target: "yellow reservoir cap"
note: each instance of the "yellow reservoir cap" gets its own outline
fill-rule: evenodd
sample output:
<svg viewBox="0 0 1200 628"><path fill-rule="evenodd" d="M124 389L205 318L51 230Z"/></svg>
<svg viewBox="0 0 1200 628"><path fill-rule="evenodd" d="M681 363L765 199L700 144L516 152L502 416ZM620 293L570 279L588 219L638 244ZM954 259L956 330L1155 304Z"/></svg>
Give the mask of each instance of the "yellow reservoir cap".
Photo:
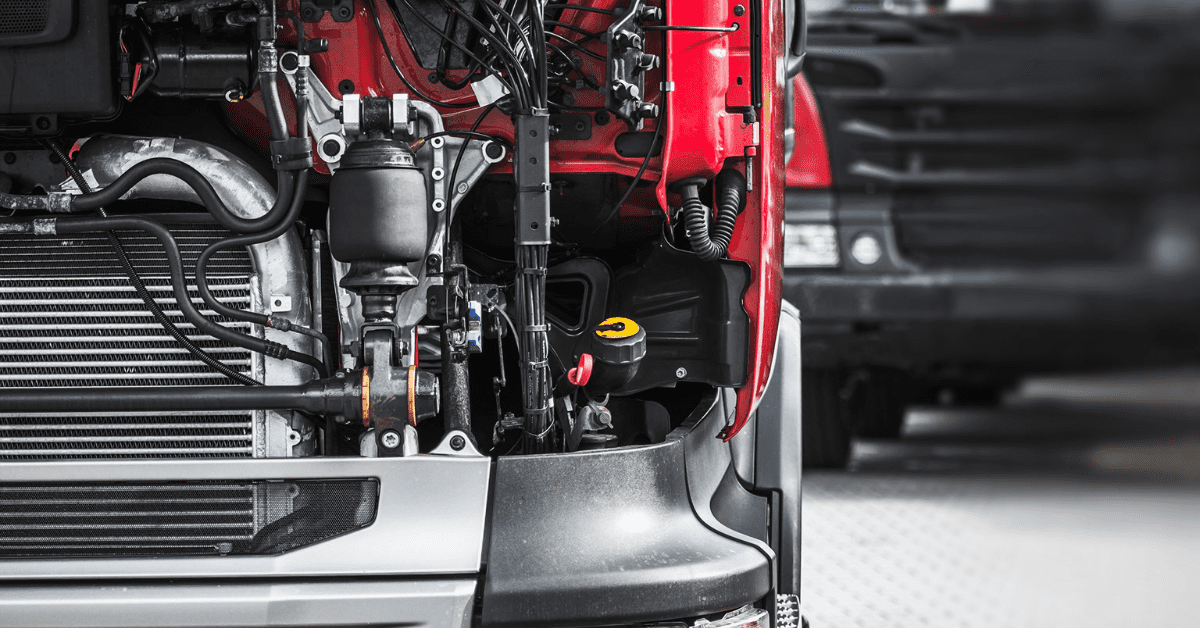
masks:
<svg viewBox="0 0 1200 628"><path fill-rule="evenodd" d="M638 333L640 328L638 324L630 319L622 317L611 317L601 322L596 332L597 336L607 339L621 339L631 337Z"/></svg>

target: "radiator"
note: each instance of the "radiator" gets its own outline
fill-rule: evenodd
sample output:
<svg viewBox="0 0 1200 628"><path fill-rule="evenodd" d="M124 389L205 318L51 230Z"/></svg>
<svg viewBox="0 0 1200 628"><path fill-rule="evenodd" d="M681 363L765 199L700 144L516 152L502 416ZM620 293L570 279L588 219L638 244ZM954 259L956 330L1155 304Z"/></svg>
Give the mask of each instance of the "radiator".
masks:
<svg viewBox="0 0 1200 628"><path fill-rule="evenodd" d="M188 353L160 327L128 281L105 234L81 236L8 236L0 239L0 387L44 388L63 387L234 385L229 380ZM0 460L121 458L248 457L264 450L261 413L74 413L14 414L0 410ZM200 333L183 318L173 299L165 257L157 241L141 232L118 232L133 265L166 316L196 344L233 369L261 380L263 364L260 356ZM223 251L212 258L207 275L215 297L240 310L256 306L261 299L247 249ZM202 224L168 224L177 239L187 272L193 271L195 258L206 245L232 234L216 225ZM258 327L221 318L204 307L188 277L192 301L210 319L247 333L262 334Z"/></svg>

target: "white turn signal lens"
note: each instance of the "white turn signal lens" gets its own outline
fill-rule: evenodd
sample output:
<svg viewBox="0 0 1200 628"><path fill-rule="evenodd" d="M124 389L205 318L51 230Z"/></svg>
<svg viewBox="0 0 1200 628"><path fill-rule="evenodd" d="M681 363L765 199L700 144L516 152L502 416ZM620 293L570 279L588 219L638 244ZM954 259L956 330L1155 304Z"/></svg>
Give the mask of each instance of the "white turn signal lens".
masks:
<svg viewBox="0 0 1200 628"><path fill-rule="evenodd" d="M785 227L784 256L784 266L788 268L817 267L836 267L839 263L839 252L837 240L837 230L833 225L819 224L787 223Z"/></svg>

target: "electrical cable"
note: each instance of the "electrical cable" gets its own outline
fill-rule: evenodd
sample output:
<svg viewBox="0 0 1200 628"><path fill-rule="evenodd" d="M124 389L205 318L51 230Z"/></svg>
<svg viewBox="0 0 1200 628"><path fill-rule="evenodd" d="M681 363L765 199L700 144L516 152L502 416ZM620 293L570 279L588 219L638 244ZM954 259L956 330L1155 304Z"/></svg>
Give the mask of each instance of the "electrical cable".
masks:
<svg viewBox="0 0 1200 628"><path fill-rule="evenodd" d="M562 28L585 35L589 36L592 38L597 38L602 34L588 31L568 23L554 20L545 20L544 24Z"/></svg>
<svg viewBox="0 0 1200 628"><path fill-rule="evenodd" d="M560 48L552 44L547 43L547 47L559 53L569 64L571 69L575 71L590 88L597 90L599 90L599 85L584 73L581 67L575 64L575 61ZM561 77L565 78L565 74Z"/></svg>
<svg viewBox="0 0 1200 628"><path fill-rule="evenodd" d="M611 10L594 7L583 6L566 3L550 3L546 5L546 9L576 10L575 11L598 13L609 15L614 15L615 11Z"/></svg>
<svg viewBox="0 0 1200 628"><path fill-rule="evenodd" d="M401 0L413 15L423 22L430 30L441 35L445 41L449 43L458 49L469 58L479 62L481 66L491 68L486 63L471 51L458 42L447 36L445 32L438 28L418 11L413 6L408 0ZM515 85L493 69L491 75L497 77L510 93L516 93ZM479 105L478 101L460 106L456 106L456 108L466 108ZM397 19L399 19L398 8L388 3Z"/></svg>
<svg viewBox="0 0 1200 628"><path fill-rule="evenodd" d="M469 135L467 141L464 142L457 155L448 180L448 189L455 190L457 174L464 155L469 144L470 138ZM470 133L474 134L487 116L497 107L497 103L493 103L487 106L476 120L470 129ZM511 154L511 145L509 148Z"/></svg>
<svg viewBox="0 0 1200 628"><path fill-rule="evenodd" d="M576 41L568 38L552 31L544 31L545 34L557 38L561 40L572 48L586 55L601 61L605 61L608 57L582 47L578 42L586 41L586 38Z"/></svg>
<svg viewBox="0 0 1200 628"><path fill-rule="evenodd" d="M661 136L662 129L665 124L666 110L666 102L664 97L660 114L656 121L656 128L648 152L634 178L620 200L612 208L602 221L593 229L593 233L599 230L601 226L613 219L618 213L620 209L630 197L642 178L654 151L654 146L658 143Z"/></svg>
<svg viewBox="0 0 1200 628"><path fill-rule="evenodd" d="M505 65L511 78L515 81L516 90L514 94L518 103L518 108L525 109L529 107L534 94L532 86L532 80L509 43L499 38L497 34L474 18L459 10L447 0L437 0L447 11L458 11L462 19L474 26L481 36L488 40L500 54L501 60Z"/></svg>
<svg viewBox="0 0 1200 628"><path fill-rule="evenodd" d="M414 86L400 69L387 42L374 0L365 0L364 4L368 7L370 13L386 57L395 73L405 86L414 94L432 104L446 108L470 108L478 103L449 103L432 98Z"/></svg>
<svg viewBox="0 0 1200 628"><path fill-rule="evenodd" d="M504 145L511 150L511 146L508 141L503 138L483 133L475 132L474 127L470 130L448 130L432 133L416 140L422 142L437 137L443 136L466 137L491 141L495 141Z"/></svg>
<svg viewBox="0 0 1200 628"><path fill-rule="evenodd" d="M233 369L208 353L189 339L165 314L154 299L129 259L126 251L119 238L112 230L105 232L121 266L134 289L158 324L182 347L202 362L233 381L245 385L261 385L261 383ZM81 190L85 192L92 192L90 186L72 159L61 148L55 140L48 140L44 144L58 157ZM108 215L102 207L95 211L105 219Z"/></svg>

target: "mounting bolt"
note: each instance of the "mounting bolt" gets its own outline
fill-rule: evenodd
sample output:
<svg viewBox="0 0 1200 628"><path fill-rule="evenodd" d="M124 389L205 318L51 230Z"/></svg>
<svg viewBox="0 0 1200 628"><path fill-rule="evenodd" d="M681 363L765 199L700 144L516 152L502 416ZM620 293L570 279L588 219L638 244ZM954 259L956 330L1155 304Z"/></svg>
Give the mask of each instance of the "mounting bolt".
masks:
<svg viewBox="0 0 1200 628"><path fill-rule="evenodd" d="M456 187L457 194L465 194L468 192L469 188L468 184L464 182L459 182Z"/></svg>
<svg viewBox="0 0 1200 628"><path fill-rule="evenodd" d="M394 449L399 447L401 440L400 435L395 430L388 430L381 435L381 444L388 449Z"/></svg>
<svg viewBox="0 0 1200 628"><path fill-rule="evenodd" d="M687 372L686 368L678 367L675 373L677 378L681 379L687 377Z"/></svg>
<svg viewBox="0 0 1200 628"><path fill-rule="evenodd" d="M464 437L460 435L456 435L451 438L449 445L455 451L461 451L465 446L466 442Z"/></svg>
<svg viewBox="0 0 1200 628"><path fill-rule="evenodd" d="M745 8L742 4L737 4L734 9L734 14L739 17L745 14Z"/></svg>

